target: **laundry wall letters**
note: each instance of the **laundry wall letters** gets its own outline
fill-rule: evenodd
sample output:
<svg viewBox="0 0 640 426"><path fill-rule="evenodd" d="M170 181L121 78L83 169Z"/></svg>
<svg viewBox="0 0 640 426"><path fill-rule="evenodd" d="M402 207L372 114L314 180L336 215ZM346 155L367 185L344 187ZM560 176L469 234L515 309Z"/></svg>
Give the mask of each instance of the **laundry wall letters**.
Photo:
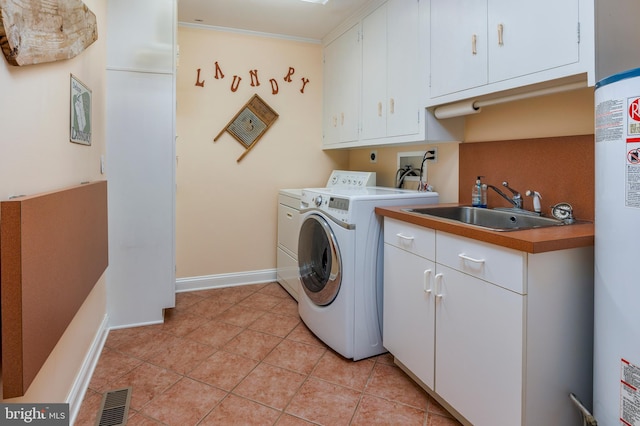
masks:
<svg viewBox="0 0 640 426"><path fill-rule="evenodd" d="M310 82L309 78L303 77L298 79L294 76L296 72L294 67L289 66L281 80L287 85L291 85L299 90L303 94L306 87ZM251 87L256 87L261 85L259 71L258 69L251 69L244 75L247 79ZM242 84L247 84L247 82L243 83L243 76L234 74L229 84L229 90L235 93ZM221 81L225 79L225 75L218 61L214 62L213 79ZM207 76L202 74L202 68L196 69L196 77L195 86L202 88L205 87ZM270 86L272 95L277 95L281 89L277 78L272 77L268 79Z"/></svg>

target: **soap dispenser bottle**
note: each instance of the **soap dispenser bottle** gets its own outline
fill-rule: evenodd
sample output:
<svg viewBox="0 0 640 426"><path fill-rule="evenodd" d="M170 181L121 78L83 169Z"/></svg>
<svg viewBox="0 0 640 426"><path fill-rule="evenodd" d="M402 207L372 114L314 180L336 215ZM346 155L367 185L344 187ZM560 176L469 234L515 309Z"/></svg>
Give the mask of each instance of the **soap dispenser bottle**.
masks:
<svg viewBox="0 0 640 426"><path fill-rule="evenodd" d="M477 176L477 179L472 189L472 207L480 207L485 208L487 207L486 196L486 185L483 185L481 181L482 176Z"/></svg>

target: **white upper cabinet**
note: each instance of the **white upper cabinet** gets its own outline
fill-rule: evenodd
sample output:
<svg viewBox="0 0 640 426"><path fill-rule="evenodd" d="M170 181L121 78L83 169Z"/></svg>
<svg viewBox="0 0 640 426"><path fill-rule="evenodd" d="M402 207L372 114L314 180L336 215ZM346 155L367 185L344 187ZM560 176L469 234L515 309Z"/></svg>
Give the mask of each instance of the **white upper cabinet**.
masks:
<svg viewBox="0 0 640 426"><path fill-rule="evenodd" d="M388 50L387 41L387 4L385 4L369 15L362 21L363 41L362 55L363 67L362 84L364 89L362 95L362 119L363 127L362 138L367 139L386 136L386 125L389 108L387 104L387 54Z"/></svg>
<svg viewBox="0 0 640 426"><path fill-rule="evenodd" d="M324 97L323 138L324 144L339 144L357 141L359 134L360 79L361 71L360 38L360 25L354 25L324 48Z"/></svg>
<svg viewBox="0 0 640 426"><path fill-rule="evenodd" d="M489 0L488 31L489 82L495 82L567 65L579 62L579 0L541 0L534 2L507 0Z"/></svg>
<svg viewBox="0 0 640 426"><path fill-rule="evenodd" d="M586 0L543 0L532 2L517 0L430 0L430 40L429 105L436 105L486 94L593 71L593 43L588 35L593 35L593 5L591 5L591 21L583 17L589 13ZM580 36L581 26L585 35L583 41Z"/></svg>
<svg viewBox="0 0 640 426"><path fill-rule="evenodd" d="M391 136L416 135L420 133L420 106L424 107L426 90L419 90L423 85L420 80L420 67L423 60L418 53L420 48L419 37L419 2L415 0L390 0L364 18L362 24L363 31L362 54L363 61L362 74L362 139L373 139Z"/></svg>
<svg viewBox="0 0 640 426"><path fill-rule="evenodd" d="M428 0L374 0L361 15L345 22L328 37L324 50L324 95L323 144L326 149L347 148L420 142L444 142L461 140L463 133L463 120L437 120L425 107L427 99L427 87L424 77L427 72L427 56Z"/></svg>
<svg viewBox="0 0 640 426"><path fill-rule="evenodd" d="M486 84L488 80L487 73L487 46L486 27L487 6L486 1L470 0L431 0L430 21L431 42L430 67L431 76L430 95L433 97L468 89Z"/></svg>

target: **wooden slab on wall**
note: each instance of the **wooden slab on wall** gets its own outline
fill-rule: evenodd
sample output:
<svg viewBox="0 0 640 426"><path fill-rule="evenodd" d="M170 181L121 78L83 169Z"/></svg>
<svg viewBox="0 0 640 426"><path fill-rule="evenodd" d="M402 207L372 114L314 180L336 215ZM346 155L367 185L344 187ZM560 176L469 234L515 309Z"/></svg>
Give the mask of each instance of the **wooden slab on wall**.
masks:
<svg viewBox="0 0 640 426"><path fill-rule="evenodd" d="M98 38L96 15L80 0L0 0L0 46L9 64L20 66L69 59L81 53Z"/></svg>
<svg viewBox="0 0 640 426"><path fill-rule="evenodd" d="M43 194L2 201L0 205L0 278L3 398L13 398L24 394L84 301L107 267L108 255L107 181L99 181Z"/></svg>

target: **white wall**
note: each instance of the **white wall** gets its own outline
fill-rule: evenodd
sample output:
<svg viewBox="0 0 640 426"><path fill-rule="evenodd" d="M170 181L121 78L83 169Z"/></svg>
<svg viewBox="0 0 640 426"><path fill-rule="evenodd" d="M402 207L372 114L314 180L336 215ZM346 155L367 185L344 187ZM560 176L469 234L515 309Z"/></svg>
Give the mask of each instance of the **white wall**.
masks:
<svg viewBox="0 0 640 426"><path fill-rule="evenodd" d="M98 40L76 57L65 61L19 67L9 65L4 58L0 59L0 167L0 199L5 200L11 195L34 194L75 185L81 182L105 179L100 173L100 156L105 154L105 104L106 88L105 69L107 0L84 0L86 4L97 17ZM85 360L106 317L106 285L104 276L99 280L40 372L24 396L10 402L71 402L80 395L74 385L82 369L86 367ZM70 79L71 72L92 90L92 146L69 143Z"/></svg>

